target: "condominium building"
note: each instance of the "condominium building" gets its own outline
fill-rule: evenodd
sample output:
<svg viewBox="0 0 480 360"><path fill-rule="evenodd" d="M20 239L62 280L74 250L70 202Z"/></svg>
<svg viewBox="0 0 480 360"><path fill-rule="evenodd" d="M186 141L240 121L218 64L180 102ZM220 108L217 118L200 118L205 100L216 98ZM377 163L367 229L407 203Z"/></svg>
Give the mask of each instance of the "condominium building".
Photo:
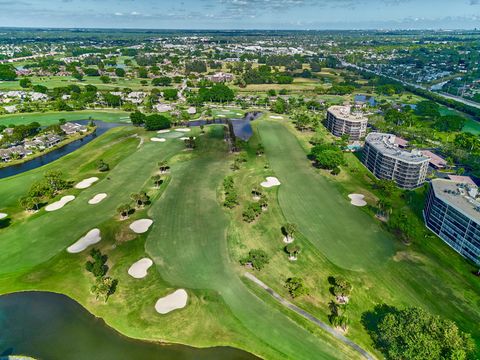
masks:
<svg viewBox="0 0 480 360"><path fill-rule="evenodd" d="M421 186L425 181L428 169L429 162L429 158L423 155L420 151L416 150L408 151L400 149L396 141L396 136L391 134L379 133L371 133L366 136L365 144L362 155L362 162L377 178L382 179L393 180L400 188L407 189L412 189Z"/></svg>
<svg viewBox="0 0 480 360"><path fill-rule="evenodd" d="M456 251L461 255L480 266L480 199L478 195L478 187L472 184L443 179L434 179L431 183L424 210L424 215L426 226Z"/></svg>
<svg viewBox="0 0 480 360"><path fill-rule="evenodd" d="M327 111L326 128L334 135L339 137L345 134L349 136L351 140L355 141L359 140L365 136L367 127L368 120L363 113L357 112L353 112L351 106L331 106Z"/></svg>

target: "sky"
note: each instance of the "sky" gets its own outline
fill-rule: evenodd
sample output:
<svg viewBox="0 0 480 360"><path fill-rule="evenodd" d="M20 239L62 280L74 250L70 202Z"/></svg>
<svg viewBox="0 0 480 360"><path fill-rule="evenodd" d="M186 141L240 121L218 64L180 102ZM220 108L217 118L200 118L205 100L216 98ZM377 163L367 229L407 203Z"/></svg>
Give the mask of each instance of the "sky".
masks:
<svg viewBox="0 0 480 360"><path fill-rule="evenodd" d="M114 0L0 0L0 26L11 27L120 28L183 29L290 29L315 30L336 29L467 29L480 28L480 0Z"/></svg>

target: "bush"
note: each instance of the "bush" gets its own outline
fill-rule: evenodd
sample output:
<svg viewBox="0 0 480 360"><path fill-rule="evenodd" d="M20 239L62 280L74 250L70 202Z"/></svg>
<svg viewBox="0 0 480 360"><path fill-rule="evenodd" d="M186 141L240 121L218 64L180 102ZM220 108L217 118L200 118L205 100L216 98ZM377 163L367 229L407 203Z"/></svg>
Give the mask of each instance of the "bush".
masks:
<svg viewBox="0 0 480 360"><path fill-rule="evenodd" d="M286 280L285 285L290 295L294 298L304 295L308 294L309 293L309 289L305 286L302 279L298 277L291 277Z"/></svg>
<svg viewBox="0 0 480 360"><path fill-rule="evenodd" d="M259 270L263 269L265 265L269 263L269 258L266 252L260 249L252 249L245 258L241 259L240 262L242 265L251 264L254 269Z"/></svg>
<svg viewBox="0 0 480 360"><path fill-rule="evenodd" d="M147 116L145 119L145 129L151 131L157 130L166 129L171 127L171 123L169 119L166 117L162 115L156 114L152 114L154 115Z"/></svg>
<svg viewBox="0 0 480 360"><path fill-rule="evenodd" d="M260 204L256 202L250 202L245 209L242 214L244 221L251 223L252 222L261 214L262 210Z"/></svg>

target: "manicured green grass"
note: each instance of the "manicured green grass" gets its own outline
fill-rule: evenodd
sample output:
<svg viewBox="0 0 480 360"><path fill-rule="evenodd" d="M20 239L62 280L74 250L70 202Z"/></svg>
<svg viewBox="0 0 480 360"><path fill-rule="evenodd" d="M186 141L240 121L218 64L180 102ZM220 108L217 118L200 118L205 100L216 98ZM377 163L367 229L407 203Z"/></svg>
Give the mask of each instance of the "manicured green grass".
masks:
<svg viewBox="0 0 480 360"><path fill-rule="evenodd" d="M56 76L44 77L33 76L29 77L33 85L42 85L47 87L50 89L56 87L65 87L73 84L81 86L90 85L96 86L99 90L112 90L116 88L130 88L133 90L144 91L149 90L152 88L150 79L131 78L120 78L113 82L105 84L97 77L85 76L81 82L71 77ZM20 90L24 90L19 84L19 80L15 81L6 81L0 82L0 91ZM146 80L148 84L144 86L141 84L141 80Z"/></svg>
<svg viewBox="0 0 480 360"><path fill-rule="evenodd" d="M43 126L45 126L58 123L59 119L64 119L68 121L85 120L90 118L107 122L123 122L127 123L130 122L129 113L121 111L107 110L87 110L83 111L63 112L30 113L6 115L0 116L0 125L8 126L11 124L17 125L30 123L35 121L40 123Z"/></svg>
<svg viewBox="0 0 480 360"><path fill-rule="evenodd" d="M33 266L45 261L71 244L87 232L114 215L116 207L123 203L130 201L129 195L143 187L153 173L157 162L172 155L184 145L179 142L173 142L168 146L164 144L148 142L123 160L121 166L116 167L106 175L94 174L103 179L90 188L82 191L72 189L63 194L73 194L77 196L75 200L60 210L49 213L42 210L20 222L14 221L12 225L2 231L2 238L8 239L8 243L2 248L0 272L5 273ZM103 192L108 193L108 197L94 208L88 205L87 201L95 195ZM7 181L19 184L27 184L21 175ZM159 147L165 147L160 156L155 149ZM83 179L75 177L75 182ZM72 153L70 158L74 158L76 154Z"/></svg>
<svg viewBox="0 0 480 360"><path fill-rule="evenodd" d="M261 278L278 292L286 294L282 287L284 279L291 274L303 277L311 289L311 296L298 300L297 304L324 320L329 309L326 305L331 298L328 288L327 276L343 275L353 283L354 290L350 304L351 322L349 335L365 347L371 346L371 341L360 324L361 313L373 309L375 304L384 303L401 307L416 305L455 321L465 331L471 333L478 343L480 339L480 333L477 325L480 320L480 304L478 300L480 285L471 272L473 268L462 258L435 236L416 239L412 246L406 246L381 229L381 223L362 215L349 216L345 218L350 205L345 196L352 192L365 193L370 204L375 205L369 186L370 181L367 172L353 155L347 155L348 168L344 167L341 176L333 177L320 170L314 170L306 160L306 136L294 130L292 126L283 122L261 121L255 125L259 130L272 172L283 182L277 191L281 214L276 214L275 203L271 214L262 216L258 223L246 231L242 225L234 238L234 243L266 248L273 254L273 264L268 266L266 271L261 273ZM271 224L280 225L286 220L297 223L301 232L298 239L305 249L295 264L285 265L285 256L279 243L280 234L276 228L272 235ZM381 234L391 244L384 249L395 252L380 253L382 260L371 263L366 260L378 248L359 237L348 236L348 229L340 229L332 235L330 246L326 247L317 239L324 239L326 233L337 227L340 222L346 227L360 227L360 234L369 233ZM421 212L423 205L423 195L421 191L408 194L407 199L414 207L413 215L422 229ZM345 253L342 259L340 248L350 241L356 252L355 264L363 265L362 271L351 271L351 262L345 261L351 254ZM236 182L250 187L243 190L245 194L251 190L252 183L247 180L253 175L249 173ZM345 207L345 213L335 210L338 206ZM372 216L372 211L366 208L364 215ZM356 246L358 241L365 241L363 248ZM299 143L292 132L298 133ZM310 188L304 188L304 184L310 184ZM270 196L275 196L275 192L269 192ZM330 217L329 211L337 215ZM308 195L301 196L304 190ZM296 173L304 175L297 178ZM316 187L324 191L317 192ZM287 218L283 221L282 214Z"/></svg>
<svg viewBox="0 0 480 360"><path fill-rule="evenodd" d="M226 243L226 233L228 221L217 200L217 190L228 170L228 154L224 146L222 132L216 131L210 135L216 137L207 142L202 138L198 155L187 162L181 162L172 167L172 180L162 199L152 206L151 217L162 220L155 224L147 239L146 250L153 258L162 277L172 285L177 287L211 289L219 293L241 326L262 345L255 344L253 351L271 358L292 358L299 359L328 358L340 356L341 346L336 351L330 340L320 334L317 338L297 325L278 311L268 306L247 290L237 275L232 269L233 265L229 259ZM349 357L356 356L350 352Z"/></svg>
<svg viewBox="0 0 480 360"><path fill-rule="evenodd" d="M273 171L278 178L283 183L279 190L279 201L287 219L298 224L300 232L308 238L335 264L346 269L357 270L363 270L380 267L395 251L395 244L391 236L380 229L378 225L364 212L350 204L350 200L334 190L334 186L324 177L318 174L311 168L303 150L296 139L280 123L271 121L262 121L258 125L262 141L266 149L266 154Z"/></svg>

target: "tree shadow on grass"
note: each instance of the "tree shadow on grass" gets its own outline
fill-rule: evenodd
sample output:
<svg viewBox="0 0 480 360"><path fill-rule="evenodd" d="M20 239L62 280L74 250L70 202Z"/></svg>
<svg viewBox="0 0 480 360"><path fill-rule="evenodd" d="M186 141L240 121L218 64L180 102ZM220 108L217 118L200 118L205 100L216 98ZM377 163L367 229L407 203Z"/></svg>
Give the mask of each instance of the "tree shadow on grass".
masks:
<svg viewBox="0 0 480 360"><path fill-rule="evenodd" d="M378 333L379 329L378 328L379 325L385 317L389 314L394 314L399 311L396 307L385 304L380 304L375 306L373 310L370 310L363 313L361 317L361 324L369 334L378 349L382 345L377 343Z"/></svg>
<svg viewBox="0 0 480 360"><path fill-rule="evenodd" d="M0 220L0 229L5 228L6 228L11 225L11 220L10 218L7 218Z"/></svg>

